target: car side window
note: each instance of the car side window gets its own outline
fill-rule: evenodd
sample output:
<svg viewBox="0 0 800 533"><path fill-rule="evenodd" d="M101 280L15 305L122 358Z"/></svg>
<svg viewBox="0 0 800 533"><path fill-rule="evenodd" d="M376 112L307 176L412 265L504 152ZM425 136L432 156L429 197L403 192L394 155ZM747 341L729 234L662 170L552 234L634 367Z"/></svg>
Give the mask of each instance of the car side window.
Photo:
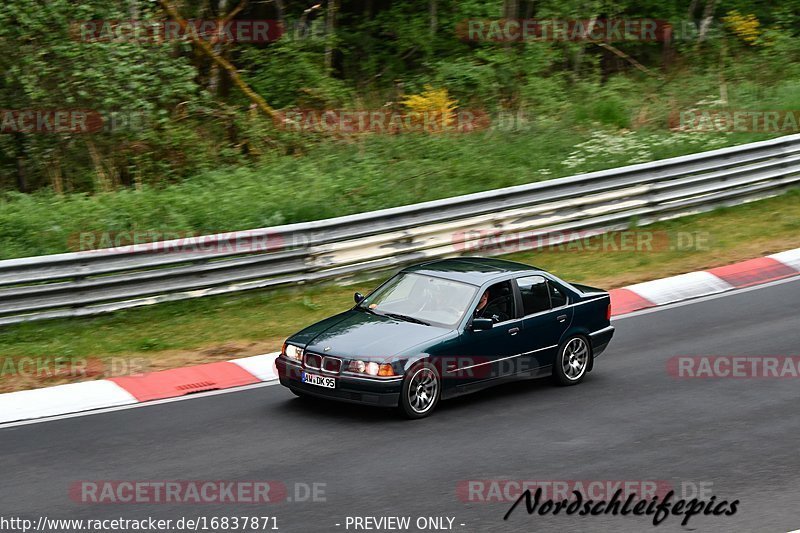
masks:
<svg viewBox="0 0 800 533"><path fill-rule="evenodd" d="M550 309L550 297L548 287L545 278L540 275L523 277L516 280L522 297L523 308L525 316L540 312L545 311Z"/></svg>
<svg viewBox="0 0 800 533"><path fill-rule="evenodd" d="M566 305L568 301L567 297L563 289L559 287L552 282L548 280L547 284L549 288L549 291L552 308L557 308Z"/></svg>
<svg viewBox="0 0 800 533"><path fill-rule="evenodd" d="M511 281L506 281L500 283L494 284L484 291L473 313L474 318L491 318L495 323L507 321L516 317L515 301Z"/></svg>

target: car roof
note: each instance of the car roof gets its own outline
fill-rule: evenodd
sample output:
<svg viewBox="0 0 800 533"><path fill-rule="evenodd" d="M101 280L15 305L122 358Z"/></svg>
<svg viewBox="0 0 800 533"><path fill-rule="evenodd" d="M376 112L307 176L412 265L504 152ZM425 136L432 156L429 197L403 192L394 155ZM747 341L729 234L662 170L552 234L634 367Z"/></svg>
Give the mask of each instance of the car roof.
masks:
<svg viewBox="0 0 800 533"><path fill-rule="evenodd" d="M482 285L495 279L503 278L512 273L525 274L539 273L544 271L534 266L516 262L492 258L470 257L460 257L458 258L442 259L415 265L405 268L402 272L411 272L443 278L478 285Z"/></svg>

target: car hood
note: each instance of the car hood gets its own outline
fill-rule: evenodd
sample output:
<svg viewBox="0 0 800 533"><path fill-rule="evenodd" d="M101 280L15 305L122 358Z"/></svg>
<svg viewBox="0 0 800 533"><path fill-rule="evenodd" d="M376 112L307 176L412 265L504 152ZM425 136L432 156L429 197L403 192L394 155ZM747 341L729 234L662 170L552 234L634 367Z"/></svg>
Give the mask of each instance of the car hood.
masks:
<svg viewBox="0 0 800 533"><path fill-rule="evenodd" d="M301 345L311 352L348 358L385 360L386 357L396 355L422 344L433 341L449 332L445 329L418 324L358 310L352 309L344 313L339 314L312 325L289 338L288 342Z"/></svg>

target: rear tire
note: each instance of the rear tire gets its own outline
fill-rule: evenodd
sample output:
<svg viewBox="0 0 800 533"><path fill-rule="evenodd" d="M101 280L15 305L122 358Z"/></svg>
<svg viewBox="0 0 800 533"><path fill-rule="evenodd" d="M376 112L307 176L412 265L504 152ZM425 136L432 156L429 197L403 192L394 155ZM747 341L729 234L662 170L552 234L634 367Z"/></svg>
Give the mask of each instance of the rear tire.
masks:
<svg viewBox="0 0 800 533"><path fill-rule="evenodd" d="M553 368L553 377L557 384L564 386L569 386L578 384L583 380L591 364L593 357L590 344L586 338L580 335L569 337L560 347Z"/></svg>
<svg viewBox="0 0 800 533"><path fill-rule="evenodd" d="M441 394L441 380L438 372L432 364L424 362L415 365L407 372L403 382L398 408L401 414L408 419L419 419L430 415L438 404Z"/></svg>

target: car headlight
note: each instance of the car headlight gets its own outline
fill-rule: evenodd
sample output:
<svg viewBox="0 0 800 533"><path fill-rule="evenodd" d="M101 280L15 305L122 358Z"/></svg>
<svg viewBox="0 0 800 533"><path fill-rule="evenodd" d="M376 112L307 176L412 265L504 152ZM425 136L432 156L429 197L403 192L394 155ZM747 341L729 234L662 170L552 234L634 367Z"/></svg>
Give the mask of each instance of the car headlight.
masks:
<svg viewBox="0 0 800 533"><path fill-rule="evenodd" d="M287 358L302 362L304 351L303 349L297 346L290 344L284 343L282 351L282 354L286 356Z"/></svg>
<svg viewBox="0 0 800 533"><path fill-rule="evenodd" d="M366 362L359 360L351 360L348 365L347 369L349 372L366 374L371 376L390 377L395 375L392 365L387 363L380 364L376 362Z"/></svg>

